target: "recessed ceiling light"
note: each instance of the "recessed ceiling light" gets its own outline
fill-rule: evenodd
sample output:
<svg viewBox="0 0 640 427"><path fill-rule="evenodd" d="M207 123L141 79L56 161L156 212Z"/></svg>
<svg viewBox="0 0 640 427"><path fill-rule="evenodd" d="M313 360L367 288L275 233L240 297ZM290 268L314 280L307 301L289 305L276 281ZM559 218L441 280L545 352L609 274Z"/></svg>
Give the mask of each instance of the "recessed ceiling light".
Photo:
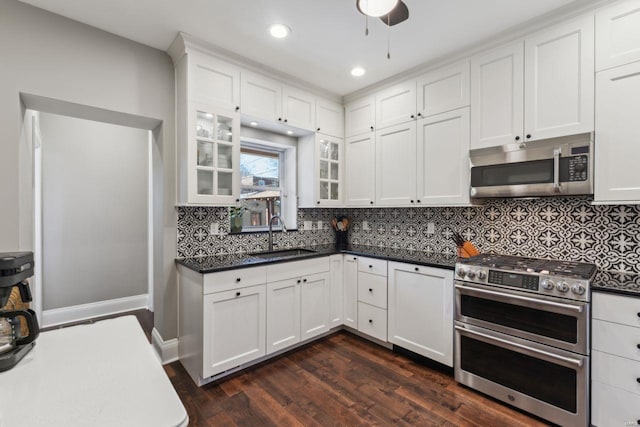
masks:
<svg viewBox="0 0 640 427"><path fill-rule="evenodd" d="M355 77L359 77L363 76L366 72L366 71L364 68L360 67L354 67L351 71L351 75Z"/></svg>
<svg viewBox="0 0 640 427"><path fill-rule="evenodd" d="M254 121L252 121L251 120L250 125L254 127L258 126L258 122Z"/></svg>
<svg viewBox="0 0 640 427"><path fill-rule="evenodd" d="M289 135L292 135L293 133L293 131L289 130L288 129L286 133Z"/></svg>
<svg viewBox="0 0 640 427"><path fill-rule="evenodd" d="M393 10L396 6L398 4L398 0L358 0L357 5L360 10L366 15L373 17L380 17L387 14Z"/></svg>
<svg viewBox="0 0 640 427"><path fill-rule="evenodd" d="M287 37L290 34L291 30L288 26L281 24L274 24L270 26L269 31L272 36L279 39Z"/></svg>

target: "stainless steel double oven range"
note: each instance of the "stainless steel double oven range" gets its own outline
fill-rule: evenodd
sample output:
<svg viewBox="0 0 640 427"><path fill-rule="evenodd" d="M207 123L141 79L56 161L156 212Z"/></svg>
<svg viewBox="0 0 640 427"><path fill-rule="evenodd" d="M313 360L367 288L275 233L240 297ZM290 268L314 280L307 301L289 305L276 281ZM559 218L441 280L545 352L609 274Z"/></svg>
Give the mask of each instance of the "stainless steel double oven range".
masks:
<svg viewBox="0 0 640 427"><path fill-rule="evenodd" d="M455 375L456 381L557 424L565 426L587 426L589 421L589 365L590 283L596 272L596 266L592 264L484 254L456 263L455 286Z"/></svg>

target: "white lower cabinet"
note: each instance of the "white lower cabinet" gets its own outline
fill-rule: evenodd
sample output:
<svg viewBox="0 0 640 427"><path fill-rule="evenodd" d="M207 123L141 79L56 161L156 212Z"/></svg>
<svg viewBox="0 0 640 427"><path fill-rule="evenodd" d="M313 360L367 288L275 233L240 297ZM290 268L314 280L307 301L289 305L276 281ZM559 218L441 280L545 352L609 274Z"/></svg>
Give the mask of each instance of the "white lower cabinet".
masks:
<svg viewBox="0 0 640 427"><path fill-rule="evenodd" d="M343 324L343 260L344 256L341 254L330 256L330 284L331 288L330 293L330 309L331 313L330 318L330 327L336 327Z"/></svg>
<svg viewBox="0 0 640 427"><path fill-rule="evenodd" d="M266 323L265 312L265 285L251 287L205 295L204 300L204 344L204 359L203 376L208 377L232 368L265 355L265 327Z"/></svg>
<svg viewBox="0 0 640 427"><path fill-rule="evenodd" d="M443 269L393 262L389 262L388 293L388 338L389 342L424 356L448 366L453 366L453 271Z"/></svg>
<svg viewBox="0 0 640 427"><path fill-rule="evenodd" d="M387 342L387 261L383 260L363 257L358 257L356 262L358 267L357 278L357 327L358 331L371 336L381 341Z"/></svg>
<svg viewBox="0 0 640 427"><path fill-rule="evenodd" d="M303 277L301 287L301 339L305 340L326 332L330 329L330 273L320 273L311 276Z"/></svg>
<svg viewBox="0 0 640 427"><path fill-rule="evenodd" d="M640 418L640 350L638 346L640 342L640 298L594 292L592 298L592 343L591 364L592 368L591 389L591 424L598 427L637 425Z"/></svg>
<svg viewBox="0 0 640 427"><path fill-rule="evenodd" d="M343 270L343 321L344 325L357 329L358 325L358 257L351 255L344 255Z"/></svg>
<svg viewBox="0 0 640 427"><path fill-rule="evenodd" d="M387 310L361 302L358 302L358 331L368 335L381 341L387 342Z"/></svg>
<svg viewBox="0 0 640 427"><path fill-rule="evenodd" d="M267 284L267 327L266 336L267 344L266 352L269 354L295 344L299 342L301 337L300 318L300 279L291 279Z"/></svg>

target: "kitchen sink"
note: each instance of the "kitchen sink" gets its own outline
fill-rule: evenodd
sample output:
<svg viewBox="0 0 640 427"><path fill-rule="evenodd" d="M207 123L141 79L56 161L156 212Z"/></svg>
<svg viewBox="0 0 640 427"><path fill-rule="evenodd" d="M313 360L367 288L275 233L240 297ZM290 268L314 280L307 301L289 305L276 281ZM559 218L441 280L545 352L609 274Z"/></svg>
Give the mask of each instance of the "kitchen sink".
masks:
<svg viewBox="0 0 640 427"><path fill-rule="evenodd" d="M280 250L268 252L264 252L256 253L251 254L252 257L264 259L287 258L309 255L316 253L318 251L306 249L291 249L289 250Z"/></svg>

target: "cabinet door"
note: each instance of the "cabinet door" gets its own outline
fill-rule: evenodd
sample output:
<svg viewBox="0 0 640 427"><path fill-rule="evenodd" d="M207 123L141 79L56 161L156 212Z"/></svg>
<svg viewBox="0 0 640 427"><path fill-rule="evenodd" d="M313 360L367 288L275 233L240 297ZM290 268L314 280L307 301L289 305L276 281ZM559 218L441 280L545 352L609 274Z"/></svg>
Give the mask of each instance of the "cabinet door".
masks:
<svg viewBox="0 0 640 427"><path fill-rule="evenodd" d="M415 120L416 116L416 83L414 79L400 84L380 92L375 95L376 103L376 129L382 129L394 125Z"/></svg>
<svg viewBox="0 0 640 427"><path fill-rule="evenodd" d="M343 140L322 135L317 135L317 171L316 176L318 177L317 181L318 201L317 205L322 206L339 206L342 204L343 182Z"/></svg>
<svg viewBox="0 0 640 427"><path fill-rule="evenodd" d="M265 355L265 333L266 317L265 284L241 289L210 294L204 296L203 320L204 325L203 332L204 339L203 364L203 377L205 378L235 367Z"/></svg>
<svg viewBox="0 0 640 427"><path fill-rule="evenodd" d="M595 145L595 171L594 200L598 202L640 202L640 176L637 169L637 160L640 156L640 123L637 118L640 110L640 62L630 64L598 73L596 84L596 129L597 141Z"/></svg>
<svg viewBox="0 0 640 427"><path fill-rule="evenodd" d="M300 339L300 285L301 279L291 279L267 284L267 295L266 299L267 309L266 338L267 342L266 347L266 353L269 354L298 343Z"/></svg>
<svg viewBox="0 0 640 427"><path fill-rule="evenodd" d="M525 140L536 140L594 131L594 16L586 16L577 20L560 25L538 33L525 40L525 124L524 128Z"/></svg>
<svg viewBox="0 0 640 427"><path fill-rule="evenodd" d="M196 52L189 52L190 83L189 88L190 92L189 99L197 103L208 104L222 109L235 111L240 105L240 69L230 64L216 59L207 55L202 55Z"/></svg>
<svg viewBox="0 0 640 427"><path fill-rule="evenodd" d="M417 122L418 194L417 202L423 205L430 205L465 204L469 203L469 160L468 156L469 148L469 107L422 119Z"/></svg>
<svg viewBox="0 0 640 427"><path fill-rule="evenodd" d="M471 59L471 137L470 148L474 149L502 145L515 142L523 139L524 115L524 46L522 42L512 44L501 47Z"/></svg>
<svg viewBox="0 0 640 427"><path fill-rule="evenodd" d="M312 94L293 88L284 86L283 91L283 109L282 116L284 122L291 126L312 131L315 130L316 105L315 98Z"/></svg>
<svg viewBox="0 0 640 427"><path fill-rule="evenodd" d="M328 135L335 137L342 138L344 137L344 108L342 105L321 99L317 99L316 104L316 131Z"/></svg>
<svg viewBox="0 0 640 427"><path fill-rule="evenodd" d="M346 162L345 167L346 205L351 206L369 206L374 204L375 194L375 141L374 134L370 133L346 139L345 152L345 156Z"/></svg>
<svg viewBox="0 0 640 427"><path fill-rule="evenodd" d="M243 114L273 122L282 121L282 89L281 84L268 78L247 72L241 73L241 108Z"/></svg>
<svg viewBox="0 0 640 427"><path fill-rule="evenodd" d="M418 118L425 117L468 106L470 101L469 82L469 62L467 61L461 63L435 70L428 73L419 78L417 82L417 108Z"/></svg>
<svg viewBox="0 0 640 427"><path fill-rule="evenodd" d="M349 137L375 131L375 96L370 96L350 103L345 106L345 137Z"/></svg>
<svg viewBox="0 0 640 427"><path fill-rule="evenodd" d="M187 153L188 177L188 198L187 203L205 204L230 205L235 203L239 196L239 161L240 139L240 121L239 114L233 111L226 111L207 105L191 103L190 112L189 140Z"/></svg>
<svg viewBox="0 0 640 427"><path fill-rule="evenodd" d="M301 287L301 339L305 340L326 332L330 329L330 273L322 273L303 277Z"/></svg>
<svg viewBox="0 0 640 427"><path fill-rule="evenodd" d="M330 327L332 328L343 324L343 255L332 255L330 258L330 274L331 296L330 294L331 318Z"/></svg>
<svg viewBox="0 0 640 427"><path fill-rule="evenodd" d="M390 262L388 284L389 288L388 327L388 337L389 341L399 346L417 353L448 366L453 366L453 272L449 270Z"/></svg>
<svg viewBox="0 0 640 427"><path fill-rule="evenodd" d="M383 206L394 206L415 204L416 194L416 121L394 126L376 132L376 204Z"/></svg>
<svg viewBox="0 0 640 427"><path fill-rule="evenodd" d="M350 255L344 255L344 262L343 266L344 272L343 279L344 277L343 286L344 291L343 298L343 314L344 324L355 329L358 327L357 320L357 288L358 284L357 280L358 274L358 270L357 257Z"/></svg>
<svg viewBox="0 0 640 427"><path fill-rule="evenodd" d="M640 0L635 0L615 3L611 6L598 10L596 14L596 72L640 60Z"/></svg>

